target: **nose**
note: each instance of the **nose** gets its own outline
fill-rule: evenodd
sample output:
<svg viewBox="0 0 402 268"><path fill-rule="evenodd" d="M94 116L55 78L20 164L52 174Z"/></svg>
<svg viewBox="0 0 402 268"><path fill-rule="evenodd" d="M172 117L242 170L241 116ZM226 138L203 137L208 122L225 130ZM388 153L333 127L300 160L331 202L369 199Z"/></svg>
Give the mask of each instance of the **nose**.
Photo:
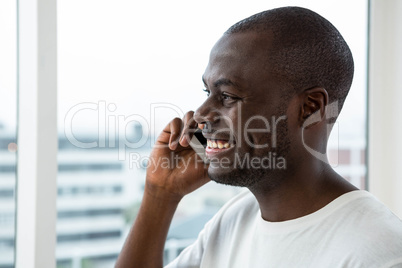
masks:
<svg viewBox="0 0 402 268"><path fill-rule="evenodd" d="M218 110L213 106L211 102L211 98L208 98L195 112L193 117L195 121L199 124L206 124L206 126L211 125L209 124L215 123L219 121L220 114Z"/></svg>

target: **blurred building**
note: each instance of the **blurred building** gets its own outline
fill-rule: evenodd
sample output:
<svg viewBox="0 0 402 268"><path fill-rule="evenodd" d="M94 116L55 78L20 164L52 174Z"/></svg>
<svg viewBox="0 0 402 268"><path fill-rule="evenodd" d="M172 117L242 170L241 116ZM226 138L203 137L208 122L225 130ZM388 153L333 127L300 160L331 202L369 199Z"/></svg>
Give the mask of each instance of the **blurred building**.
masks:
<svg viewBox="0 0 402 268"><path fill-rule="evenodd" d="M14 215L15 211L15 189L16 177L15 173L16 167L15 136L12 132L7 130L4 126L0 126L0 268L9 268L13 267L14 257L14 234L15 226L14 228L15 219Z"/></svg>
<svg viewBox="0 0 402 268"><path fill-rule="evenodd" d="M57 232L57 246L56 251L57 267L70 267L74 268L89 267L112 267L115 260L122 246L128 224L126 222L127 209L140 202L142 195L144 181L145 167L134 164L130 167L127 161L118 161L118 147L83 149L75 147L64 136L60 136L59 141L58 167ZM16 159L16 154L13 150L15 142L14 135L3 130L0 134L0 268L13 267L13 260L15 212ZM130 150L140 155L148 155L150 146L142 146L141 148ZM78 139L82 142L96 140L97 136L82 136ZM132 136L136 136L141 129L137 127ZM125 153L130 153L129 149Z"/></svg>

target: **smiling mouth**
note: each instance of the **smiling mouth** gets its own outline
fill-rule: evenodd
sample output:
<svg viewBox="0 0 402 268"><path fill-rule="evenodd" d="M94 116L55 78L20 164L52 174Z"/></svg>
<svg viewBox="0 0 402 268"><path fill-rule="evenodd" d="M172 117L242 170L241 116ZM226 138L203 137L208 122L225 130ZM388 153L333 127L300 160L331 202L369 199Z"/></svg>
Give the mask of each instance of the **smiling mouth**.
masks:
<svg viewBox="0 0 402 268"><path fill-rule="evenodd" d="M227 149L233 146L234 145L228 142L230 141L225 140L207 139L207 147L209 147L211 149Z"/></svg>

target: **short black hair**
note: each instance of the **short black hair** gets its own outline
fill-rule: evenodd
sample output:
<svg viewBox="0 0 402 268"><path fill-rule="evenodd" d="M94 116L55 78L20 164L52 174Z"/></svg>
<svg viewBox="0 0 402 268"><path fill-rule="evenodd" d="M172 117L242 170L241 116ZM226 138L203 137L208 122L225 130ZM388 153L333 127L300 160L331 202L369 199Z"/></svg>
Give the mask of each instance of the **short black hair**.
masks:
<svg viewBox="0 0 402 268"><path fill-rule="evenodd" d="M270 71L294 89L295 93L314 87L322 87L327 90L329 97L329 103L338 101L338 111L340 111L351 86L354 70L354 66L352 54L347 44L337 29L326 19L311 10L299 7L283 7L261 12L249 17L231 26L224 34L230 34L246 32L250 31L273 36L271 43L267 47L268 59L271 66Z"/></svg>

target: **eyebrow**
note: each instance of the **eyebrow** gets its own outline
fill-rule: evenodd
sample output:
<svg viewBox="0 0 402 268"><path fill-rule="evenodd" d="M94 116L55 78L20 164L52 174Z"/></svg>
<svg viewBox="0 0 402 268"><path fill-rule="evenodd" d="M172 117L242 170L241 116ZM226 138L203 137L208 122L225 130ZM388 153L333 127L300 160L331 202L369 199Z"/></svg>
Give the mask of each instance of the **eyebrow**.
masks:
<svg viewBox="0 0 402 268"><path fill-rule="evenodd" d="M227 86L232 86L236 88L237 89L239 89L238 85L229 79L225 78L221 78L217 80L216 80L213 84L215 88L222 86L222 85ZM207 86L206 82L203 76L202 79L202 80L205 86Z"/></svg>

